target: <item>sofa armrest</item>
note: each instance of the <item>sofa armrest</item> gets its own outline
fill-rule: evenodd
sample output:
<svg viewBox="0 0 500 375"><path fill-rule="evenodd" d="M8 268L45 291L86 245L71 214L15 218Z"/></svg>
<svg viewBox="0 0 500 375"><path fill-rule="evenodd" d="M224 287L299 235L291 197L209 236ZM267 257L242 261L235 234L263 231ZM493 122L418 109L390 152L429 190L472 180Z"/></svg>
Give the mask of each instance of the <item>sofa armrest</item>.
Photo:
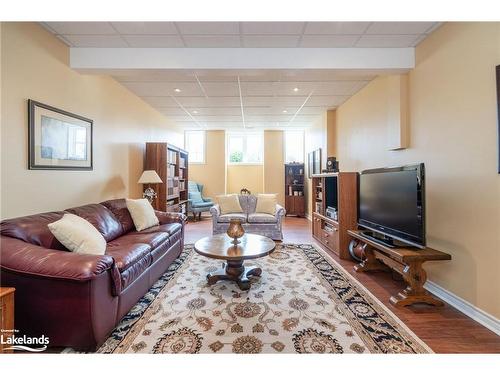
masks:
<svg viewBox="0 0 500 375"><path fill-rule="evenodd" d="M279 218L285 216L286 212L285 208L278 204L276 206L276 211L275 215L277 219L281 219Z"/></svg>
<svg viewBox="0 0 500 375"><path fill-rule="evenodd" d="M167 212L159 211L155 210L155 213L159 220L160 224L165 224L178 223L184 226L187 220L187 216L181 213L171 212Z"/></svg>
<svg viewBox="0 0 500 375"><path fill-rule="evenodd" d="M213 218L218 218L216 217L220 216L220 208L218 204L214 205L215 206L210 207L210 212Z"/></svg>
<svg viewBox="0 0 500 375"><path fill-rule="evenodd" d="M84 254L44 248L39 246L27 243L21 240L4 236L0 236L0 264L3 269L14 272L36 276L57 279L63 279L79 281L86 281L92 279L106 271L115 267L113 257L106 255L96 255Z"/></svg>

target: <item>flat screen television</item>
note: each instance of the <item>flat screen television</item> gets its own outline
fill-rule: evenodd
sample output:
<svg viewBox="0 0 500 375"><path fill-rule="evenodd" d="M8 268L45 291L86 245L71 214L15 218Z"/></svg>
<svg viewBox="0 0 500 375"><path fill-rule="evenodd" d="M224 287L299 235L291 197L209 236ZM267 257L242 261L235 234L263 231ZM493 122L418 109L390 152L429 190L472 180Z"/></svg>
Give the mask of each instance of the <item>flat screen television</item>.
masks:
<svg viewBox="0 0 500 375"><path fill-rule="evenodd" d="M374 232L374 236L389 246L394 246L394 239L419 248L424 248L426 244L425 227L425 194L424 163L416 165L366 170L361 172L359 180L359 199L358 224Z"/></svg>

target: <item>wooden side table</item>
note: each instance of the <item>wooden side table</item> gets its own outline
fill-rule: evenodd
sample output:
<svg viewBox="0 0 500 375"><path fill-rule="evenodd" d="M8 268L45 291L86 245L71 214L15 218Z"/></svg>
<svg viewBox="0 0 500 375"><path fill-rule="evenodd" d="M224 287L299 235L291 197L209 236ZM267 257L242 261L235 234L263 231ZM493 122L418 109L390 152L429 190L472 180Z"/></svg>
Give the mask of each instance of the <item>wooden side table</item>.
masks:
<svg viewBox="0 0 500 375"><path fill-rule="evenodd" d="M3 341L6 341L7 338L13 335L14 327L14 295L15 289L13 288L0 287L0 333L3 337ZM0 343L0 353L10 353L12 350L6 351L2 350L9 345Z"/></svg>
<svg viewBox="0 0 500 375"><path fill-rule="evenodd" d="M442 306L443 302L433 296L424 289L427 276L422 264L427 261L436 261L451 260L451 255L428 247L424 249L415 249L403 247L390 248L363 236L362 231L356 230L348 230L349 235L362 243L364 259L360 264L353 267L356 272L361 272L383 270L389 268L399 273L403 278L407 285L407 287L396 295L390 296L390 303L397 307L411 305L415 303L424 303L436 306Z"/></svg>

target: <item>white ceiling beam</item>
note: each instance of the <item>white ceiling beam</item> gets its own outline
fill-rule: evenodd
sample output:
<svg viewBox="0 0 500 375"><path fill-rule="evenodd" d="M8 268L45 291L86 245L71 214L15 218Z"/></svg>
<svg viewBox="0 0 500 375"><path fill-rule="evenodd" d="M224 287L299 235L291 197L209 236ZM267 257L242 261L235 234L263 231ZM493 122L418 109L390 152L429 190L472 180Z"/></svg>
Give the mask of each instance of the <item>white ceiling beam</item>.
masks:
<svg viewBox="0 0 500 375"><path fill-rule="evenodd" d="M70 66L74 69L80 69L89 72L93 70L118 69L412 69L415 65L415 55L414 48L70 48Z"/></svg>

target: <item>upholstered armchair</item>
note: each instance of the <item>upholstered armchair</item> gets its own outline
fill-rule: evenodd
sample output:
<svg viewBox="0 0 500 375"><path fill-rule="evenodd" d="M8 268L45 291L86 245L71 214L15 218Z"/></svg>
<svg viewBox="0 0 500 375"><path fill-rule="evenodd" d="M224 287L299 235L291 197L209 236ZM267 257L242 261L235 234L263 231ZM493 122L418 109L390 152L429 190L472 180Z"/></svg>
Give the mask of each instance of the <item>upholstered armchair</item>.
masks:
<svg viewBox="0 0 500 375"><path fill-rule="evenodd" d="M282 221L286 211L281 205L277 204L275 214L273 215L256 212L257 197L254 195L238 195L239 201L243 213L230 213L222 215L220 209L219 205L215 205L209 209L212 216L213 234L221 234L226 232L231 219L240 219L245 232L249 233L258 234L268 237L274 240L283 240L282 225Z"/></svg>
<svg viewBox="0 0 500 375"><path fill-rule="evenodd" d="M214 204L210 198L204 198L202 195L203 189L203 185L197 183L193 181L188 181L188 213L192 212L195 222L198 214L198 218L201 219L201 213L209 211Z"/></svg>

